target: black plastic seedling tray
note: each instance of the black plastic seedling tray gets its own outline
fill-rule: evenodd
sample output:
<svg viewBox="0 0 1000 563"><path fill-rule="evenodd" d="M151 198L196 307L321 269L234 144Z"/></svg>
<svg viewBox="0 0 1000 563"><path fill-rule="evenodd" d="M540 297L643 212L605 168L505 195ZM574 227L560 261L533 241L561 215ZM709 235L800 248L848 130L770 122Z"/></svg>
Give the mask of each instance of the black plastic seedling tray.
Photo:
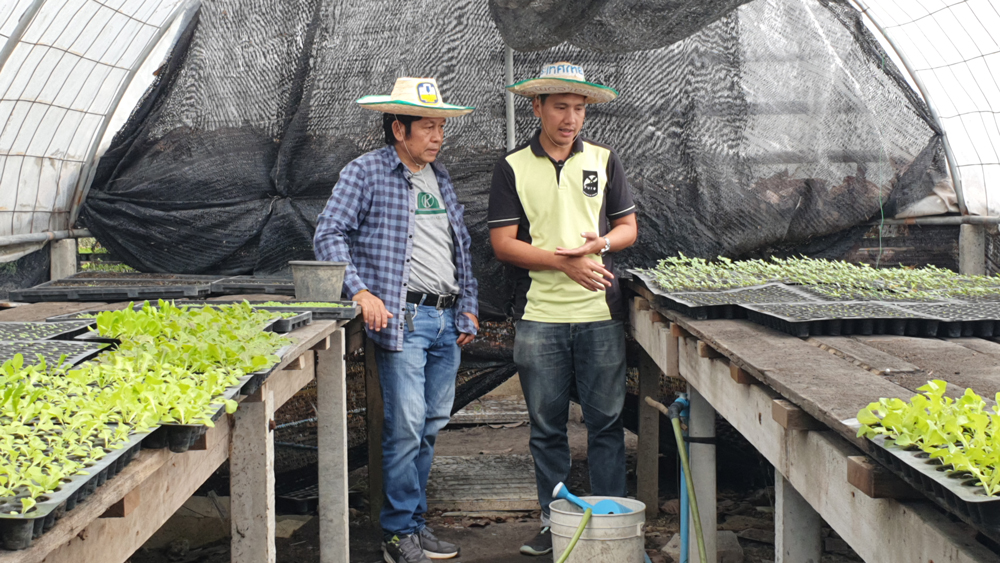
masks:
<svg viewBox="0 0 1000 563"><path fill-rule="evenodd" d="M84 271L62 279L64 280L83 281L92 281L96 280L121 282L126 281L136 281L138 286L145 282L186 282L199 284L204 283L211 283L223 279L224 275L171 274L165 273L120 272L92 271Z"/></svg>
<svg viewBox="0 0 1000 563"><path fill-rule="evenodd" d="M263 294L295 295L294 281L289 277L268 277L246 276L234 276L211 283L211 292L216 295Z"/></svg>
<svg viewBox="0 0 1000 563"><path fill-rule="evenodd" d="M872 440L877 447L872 448L876 459L898 476L947 510L994 539L1000 538L1000 496L987 496L985 490L971 474L950 470L918 448L911 450L885 444L885 436L877 436Z"/></svg>
<svg viewBox="0 0 1000 563"><path fill-rule="evenodd" d="M265 369L246 375L247 380L239 386L239 394L246 396L255 393L273 372L278 364ZM286 345L274 353L282 360L286 353L291 349L291 345Z"/></svg>
<svg viewBox="0 0 1000 563"><path fill-rule="evenodd" d="M0 322L0 341L6 341L25 340L30 341L68 339L86 331L90 325L88 321L78 322L47 323L29 322Z"/></svg>
<svg viewBox="0 0 1000 563"><path fill-rule="evenodd" d="M294 490L284 491L280 493L276 493L276 508L282 512L305 515L309 514L317 509L319 497L318 484L313 484Z"/></svg>
<svg viewBox="0 0 1000 563"><path fill-rule="evenodd" d="M861 335L884 334L934 337L938 332L940 321L890 304L877 302L820 302L816 303L789 303L744 305L751 321L797 337L820 336Z"/></svg>
<svg viewBox="0 0 1000 563"><path fill-rule="evenodd" d="M168 279L152 280L146 279L129 280L93 278L89 279L66 279L47 282L28 289L10 291L11 300L27 302L62 301L120 301L194 298L207 296L211 290L211 278L205 278L200 283L193 280L174 280Z"/></svg>
<svg viewBox="0 0 1000 563"><path fill-rule="evenodd" d="M156 449L169 448L172 452L179 453L187 452L198 439L207 432L208 426L197 424L164 423L150 433L150 434L142 443L142 447L148 449ZM240 392L239 386L228 387L223 395L223 399L234 399ZM225 404L218 404L215 412L210 419L214 422L218 421L225 412Z"/></svg>
<svg viewBox="0 0 1000 563"><path fill-rule="evenodd" d="M665 306L697 319L738 319L747 317L747 311L741 306L747 304L776 303L797 303L813 301L813 297L783 284L773 283L764 285L716 291L694 292L675 292L661 294Z"/></svg>
<svg viewBox="0 0 1000 563"><path fill-rule="evenodd" d="M328 307L299 305L306 301L282 301L289 305L275 306L264 306L265 301L246 301L255 309L277 312L312 312L312 320L349 320L355 318L358 313L357 303L352 301L345 301L329 302L336 306ZM242 304L244 300L223 300L201 301L179 300L174 302L177 307L190 306L198 306L228 304Z"/></svg>
<svg viewBox="0 0 1000 563"><path fill-rule="evenodd" d="M311 324L312 320L312 312L308 311L299 313L291 317L283 317L277 318L271 326L271 331L282 334L290 332ZM286 313L295 311L285 311Z"/></svg>
<svg viewBox="0 0 1000 563"><path fill-rule="evenodd" d="M89 322L90 325L96 324L96 315L105 311L85 310L46 318L46 322Z"/></svg>
<svg viewBox="0 0 1000 563"><path fill-rule="evenodd" d="M38 355L43 356L47 364L55 365L64 354L68 363L75 365L91 359L109 346L105 343L62 341L48 340L46 341L0 341L0 364L11 359L18 354L22 355L26 364L35 364Z"/></svg>
<svg viewBox="0 0 1000 563"><path fill-rule="evenodd" d="M997 325L1000 321L1000 303L994 302L985 302L969 303L953 302L951 303L917 303L899 304L906 309L923 315L940 318L941 322L938 336L955 338L964 336L988 338L992 337L999 332Z"/></svg>
<svg viewBox="0 0 1000 563"><path fill-rule="evenodd" d="M56 491L39 498L35 507L25 515L11 515L11 511L21 511L20 497L10 498L0 498L0 540L4 549L11 550L21 550L30 547L33 540L52 528L56 521L95 491L100 486L120 473L135 456L141 448L141 443L149 434L132 434L129 440L119 449L112 450L99 461L86 469L87 474L73 476Z"/></svg>

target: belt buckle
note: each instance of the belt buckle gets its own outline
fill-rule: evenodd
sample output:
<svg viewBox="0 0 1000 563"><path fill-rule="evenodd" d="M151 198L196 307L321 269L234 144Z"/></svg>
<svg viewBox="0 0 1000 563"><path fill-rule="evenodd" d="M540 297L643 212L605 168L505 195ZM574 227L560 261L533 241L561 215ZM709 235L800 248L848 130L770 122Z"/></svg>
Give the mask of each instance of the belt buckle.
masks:
<svg viewBox="0 0 1000 563"><path fill-rule="evenodd" d="M455 297L454 295L443 295L439 296L436 307L439 310L443 310L451 307L454 305Z"/></svg>

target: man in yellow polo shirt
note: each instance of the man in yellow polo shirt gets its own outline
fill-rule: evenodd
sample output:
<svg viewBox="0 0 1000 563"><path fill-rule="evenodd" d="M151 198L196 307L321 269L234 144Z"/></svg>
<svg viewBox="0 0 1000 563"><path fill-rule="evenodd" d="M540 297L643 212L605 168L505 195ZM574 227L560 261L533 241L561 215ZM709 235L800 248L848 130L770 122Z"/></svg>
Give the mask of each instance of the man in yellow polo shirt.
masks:
<svg viewBox="0 0 1000 563"><path fill-rule="evenodd" d="M588 454L592 495L626 496L624 432L621 417L626 388L624 322L626 312L618 281L613 277L611 254L634 244L637 234L635 208L621 161L610 147L580 137L587 104L609 102L618 95L613 89L586 81L581 67L564 62L544 66L540 77L507 86L510 91L530 98L541 126L528 143L507 154L494 168L488 216L492 245L498 259L516 267L515 314L517 320L514 355L531 420L530 449L534 459L542 521L541 531L521 547L521 553L538 556L552 552L548 509L554 485L569 478L571 460L566 429L571 389L576 386L588 431Z"/></svg>

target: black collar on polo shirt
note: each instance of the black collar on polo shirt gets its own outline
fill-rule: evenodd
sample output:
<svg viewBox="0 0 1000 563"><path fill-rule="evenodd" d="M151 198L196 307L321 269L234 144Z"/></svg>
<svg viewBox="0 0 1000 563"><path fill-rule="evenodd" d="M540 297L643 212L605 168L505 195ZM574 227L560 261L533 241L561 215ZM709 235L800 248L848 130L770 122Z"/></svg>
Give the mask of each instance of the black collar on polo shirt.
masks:
<svg viewBox="0 0 1000 563"><path fill-rule="evenodd" d="M542 146L540 142L541 129L538 129L535 134L531 137L530 144L531 149L534 155L540 157L547 157L554 163L560 162L549 156ZM569 157L584 150L584 145L581 135L577 135L574 141Z"/></svg>

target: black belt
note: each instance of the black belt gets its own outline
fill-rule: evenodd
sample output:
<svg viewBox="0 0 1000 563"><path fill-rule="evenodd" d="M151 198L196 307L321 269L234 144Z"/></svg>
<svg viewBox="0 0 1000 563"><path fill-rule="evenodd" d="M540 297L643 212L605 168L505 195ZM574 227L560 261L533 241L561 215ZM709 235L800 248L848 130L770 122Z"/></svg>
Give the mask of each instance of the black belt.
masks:
<svg viewBox="0 0 1000 563"><path fill-rule="evenodd" d="M434 307L438 309L448 309L455 305L456 295L445 295L427 294L408 291L406 301L410 303Z"/></svg>

